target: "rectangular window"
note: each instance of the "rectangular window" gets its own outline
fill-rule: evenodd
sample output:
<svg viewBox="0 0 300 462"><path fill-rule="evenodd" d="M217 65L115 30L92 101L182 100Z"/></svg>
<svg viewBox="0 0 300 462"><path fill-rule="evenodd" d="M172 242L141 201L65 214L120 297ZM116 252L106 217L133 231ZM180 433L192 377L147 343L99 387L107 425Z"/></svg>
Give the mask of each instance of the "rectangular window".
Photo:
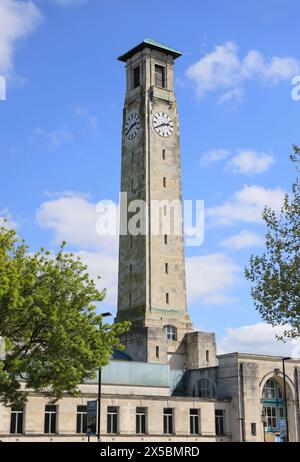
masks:
<svg viewBox="0 0 300 462"><path fill-rule="evenodd" d="M172 434L174 433L173 422L173 408L164 408L163 418L164 434Z"/></svg>
<svg viewBox="0 0 300 462"><path fill-rule="evenodd" d="M166 157L165 154L165 149L163 149L162 152L162 158L164 161Z"/></svg>
<svg viewBox="0 0 300 462"><path fill-rule="evenodd" d="M138 66L133 69L133 88L136 88L140 86L140 67Z"/></svg>
<svg viewBox="0 0 300 462"><path fill-rule="evenodd" d="M87 406L83 405L78 405L77 408L77 412L76 429L76 433L82 434L86 434L87 430Z"/></svg>
<svg viewBox="0 0 300 462"><path fill-rule="evenodd" d="M134 193L135 192L134 187L134 181L135 180L131 179L131 192Z"/></svg>
<svg viewBox="0 0 300 462"><path fill-rule="evenodd" d="M166 293L166 303L169 304L169 293Z"/></svg>
<svg viewBox="0 0 300 462"><path fill-rule="evenodd" d="M168 244L168 236L166 235L164 235L164 243L167 244Z"/></svg>
<svg viewBox="0 0 300 462"><path fill-rule="evenodd" d="M162 88L165 88L165 69L164 67L159 65L155 65L155 85Z"/></svg>
<svg viewBox="0 0 300 462"><path fill-rule="evenodd" d="M215 419L216 435L221 436L225 434L225 410L215 410Z"/></svg>
<svg viewBox="0 0 300 462"><path fill-rule="evenodd" d="M132 306L132 296L130 292L129 297L129 305Z"/></svg>
<svg viewBox="0 0 300 462"><path fill-rule="evenodd" d="M147 416L147 409L143 407L137 407L136 410L136 433L139 434L146 434Z"/></svg>
<svg viewBox="0 0 300 462"><path fill-rule="evenodd" d="M44 429L44 433L47 434L55 434L57 431L57 406L55 405L46 405L45 408L45 414Z"/></svg>
<svg viewBox="0 0 300 462"><path fill-rule="evenodd" d="M206 362L209 362L209 350L206 350Z"/></svg>
<svg viewBox="0 0 300 462"><path fill-rule="evenodd" d="M130 264L129 267L130 282L132 279L132 264Z"/></svg>
<svg viewBox="0 0 300 462"><path fill-rule="evenodd" d="M163 177L163 186L165 189L166 185L166 177Z"/></svg>
<svg viewBox="0 0 300 462"><path fill-rule="evenodd" d="M267 406L265 407L264 408L264 414L266 415L267 421L267 427L275 428L276 430L277 426L277 419L276 406Z"/></svg>
<svg viewBox="0 0 300 462"><path fill-rule="evenodd" d="M130 244L131 250L133 247L133 237L134 236L130 235Z"/></svg>
<svg viewBox="0 0 300 462"><path fill-rule="evenodd" d="M256 423L251 423L251 434L254 436L256 436Z"/></svg>
<svg viewBox="0 0 300 462"><path fill-rule="evenodd" d="M12 406L11 411L10 432L12 434L21 434L23 433L24 415L24 411L22 407L14 406Z"/></svg>
<svg viewBox="0 0 300 462"><path fill-rule="evenodd" d="M118 432L118 407L110 406L108 406L107 409L107 433L110 434L117 434Z"/></svg>
<svg viewBox="0 0 300 462"><path fill-rule="evenodd" d="M190 434L193 435L198 435L200 432L200 413L199 409L190 409Z"/></svg>
<svg viewBox="0 0 300 462"><path fill-rule="evenodd" d="M159 346L156 346L156 358L159 358Z"/></svg>
<svg viewBox="0 0 300 462"><path fill-rule="evenodd" d="M168 274L169 270L168 263L165 263L165 273Z"/></svg>

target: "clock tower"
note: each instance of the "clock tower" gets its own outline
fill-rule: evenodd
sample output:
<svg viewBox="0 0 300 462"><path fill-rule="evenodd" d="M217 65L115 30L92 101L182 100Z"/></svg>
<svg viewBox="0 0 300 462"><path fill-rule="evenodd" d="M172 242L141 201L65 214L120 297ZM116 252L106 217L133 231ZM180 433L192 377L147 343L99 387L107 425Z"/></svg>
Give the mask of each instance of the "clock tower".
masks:
<svg viewBox="0 0 300 462"><path fill-rule="evenodd" d="M168 363L176 367L182 367L187 364L187 335L194 332L186 307L186 287L182 214L182 196L178 114L174 86L174 62L182 53L151 39L147 39L117 59L126 63L126 93L123 113L121 187L122 195L120 217L121 217L119 251L118 307L116 321L130 320L132 324L131 331L122 339L128 353L134 360L150 362Z"/></svg>

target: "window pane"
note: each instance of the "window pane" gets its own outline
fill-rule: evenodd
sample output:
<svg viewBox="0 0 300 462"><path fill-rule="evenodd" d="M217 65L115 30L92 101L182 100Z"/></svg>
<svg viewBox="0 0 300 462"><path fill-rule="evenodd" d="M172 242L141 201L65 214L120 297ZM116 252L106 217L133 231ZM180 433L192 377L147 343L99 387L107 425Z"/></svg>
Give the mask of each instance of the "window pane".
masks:
<svg viewBox="0 0 300 462"><path fill-rule="evenodd" d="M12 434L14 434L16 431L16 413L14 412L12 412L11 415L10 432Z"/></svg>
<svg viewBox="0 0 300 462"><path fill-rule="evenodd" d="M107 433L110 433L108 434L112 433L112 425L111 418L112 420L111 414L108 414L107 417Z"/></svg>
<svg viewBox="0 0 300 462"><path fill-rule="evenodd" d="M76 433L81 433L81 414L77 414L76 430Z"/></svg>
<svg viewBox="0 0 300 462"><path fill-rule="evenodd" d="M87 414L85 414L87 413L83 414L82 432L83 433L87 433Z"/></svg>
<svg viewBox="0 0 300 462"><path fill-rule="evenodd" d="M113 433L117 434L116 433L118 432L117 419L117 414L114 414L113 417Z"/></svg>
<svg viewBox="0 0 300 462"><path fill-rule="evenodd" d="M50 415L51 414L47 413L45 415L45 422L44 429L44 433L49 433L49 421Z"/></svg>
<svg viewBox="0 0 300 462"><path fill-rule="evenodd" d="M165 69L163 66L155 65L155 85L160 87L165 88Z"/></svg>
<svg viewBox="0 0 300 462"><path fill-rule="evenodd" d="M48 412L56 412L56 405L46 405L45 407L45 411Z"/></svg>
<svg viewBox="0 0 300 462"><path fill-rule="evenodd" d="M22 434L23 430L23 412L18 412L17 415L17 432L18 434Z"/></svg>
<svg viewBox="0 0 300 462"><path fill-rule="evenodd" d="M140 68L138 65L133 71L133 80L134 88L138 87L139 85L140 87Z"/></svg>
<svg viewBox="0 0 300 462"><path fill-rule="evenodd" d="M56 413L52 413L51 416L51 433L56 433Z"/></svg>

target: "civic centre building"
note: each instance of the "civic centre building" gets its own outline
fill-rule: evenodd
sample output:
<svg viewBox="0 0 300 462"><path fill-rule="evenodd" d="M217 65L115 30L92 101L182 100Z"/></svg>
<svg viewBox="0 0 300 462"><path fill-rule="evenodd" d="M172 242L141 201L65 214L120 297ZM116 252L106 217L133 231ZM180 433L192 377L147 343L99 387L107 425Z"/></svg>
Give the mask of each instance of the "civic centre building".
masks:
<svg viewBox="0 0 300 462"><path fill-rule="evenodd" d="M116 321L131 320L132 329L121 338L126 350L114 354L112 361L102 369L101 424L101 441L131 442L135 441L164 442L254 442L286 440L300 441L300 360L270 356L234 352L216 356L215 333L195 331L187 310L183 231L176 233L153 233L154 216L151 204L156 201L163 204L160 211L162 216L169 212L165 208L170 203L182 204L178 111L174 90L174 62L182 53L151 39L147 39L117 59L126 64L126 93L123 113L121 191L127 193L128 203L137 200L147 204L141 215L140 226L144 233L120 233L119 259L118 306ZM31 392L24 408L0 406L0 441L86 441L87 402L98 398L98 378L81 385L82 395L79 399L66 395L55 404L41 394ZM121 213L127 225L131 217L125 205L121 203Z"/></svg>

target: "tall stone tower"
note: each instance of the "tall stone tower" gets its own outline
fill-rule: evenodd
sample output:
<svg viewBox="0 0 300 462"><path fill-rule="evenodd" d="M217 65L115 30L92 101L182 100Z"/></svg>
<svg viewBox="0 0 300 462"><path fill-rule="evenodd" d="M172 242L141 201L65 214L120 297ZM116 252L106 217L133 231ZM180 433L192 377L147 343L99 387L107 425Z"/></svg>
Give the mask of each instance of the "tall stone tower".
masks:
<svg viewBox="0 0 300 462"><path fill-rule="evenodd" d="M180 52L151 39L147 39L117 59L126 63L126 93L123 113L121 191L128 194L121 202L121 228L119 252L118 310L116 321L131 320L132 330L122 339L128 354L135 360L164 363L169 363L176 367L181 367L187 362L185 335L193 330L186 306L186 289L182 213L181 168L180 163L179 128L177 107L174 89L174 60L180 56ZM170 223L170 228L166 230L165 223Z"/></svg>

